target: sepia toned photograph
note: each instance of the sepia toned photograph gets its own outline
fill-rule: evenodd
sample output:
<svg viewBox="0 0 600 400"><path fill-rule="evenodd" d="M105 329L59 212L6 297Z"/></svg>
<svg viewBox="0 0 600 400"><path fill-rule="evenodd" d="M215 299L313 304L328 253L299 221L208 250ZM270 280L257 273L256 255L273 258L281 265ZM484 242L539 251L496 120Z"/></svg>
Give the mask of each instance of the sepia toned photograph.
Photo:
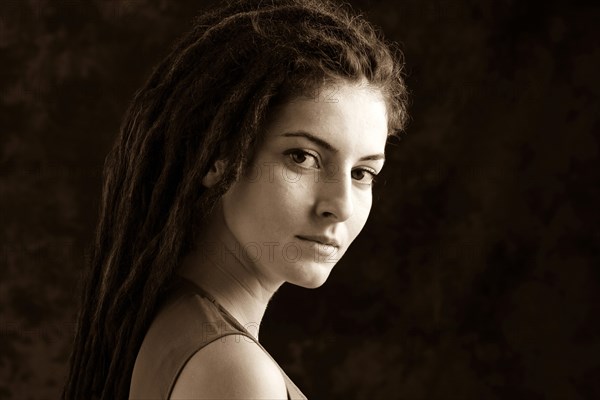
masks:
<svg viewBox="0 0 600 400"><path fill-rule="evenodd" d="M325 0L0 0L0 399L124 400L232 399L505 400L522 399L591 400L600 398L600 162L599 5L583 2Z"/></svg>

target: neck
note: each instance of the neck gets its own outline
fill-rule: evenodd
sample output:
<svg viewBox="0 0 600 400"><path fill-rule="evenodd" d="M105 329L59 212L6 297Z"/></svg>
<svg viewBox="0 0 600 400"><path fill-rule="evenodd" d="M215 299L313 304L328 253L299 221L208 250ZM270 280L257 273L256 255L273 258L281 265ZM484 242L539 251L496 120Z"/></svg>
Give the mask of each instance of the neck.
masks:
<svg viewBox="0 0 600 400"><path fill-rule="evenodd" d="M261 322L269 302L275 292L283 282L267 284L266 279L262 278L254 263L248 256L226 225L223 217L222 208L218 207L208 220L204 230L205 234L199 239L195 250L187 255L178 271L179 275L193 282L207 292L258 340L258 336Z"/></svg>

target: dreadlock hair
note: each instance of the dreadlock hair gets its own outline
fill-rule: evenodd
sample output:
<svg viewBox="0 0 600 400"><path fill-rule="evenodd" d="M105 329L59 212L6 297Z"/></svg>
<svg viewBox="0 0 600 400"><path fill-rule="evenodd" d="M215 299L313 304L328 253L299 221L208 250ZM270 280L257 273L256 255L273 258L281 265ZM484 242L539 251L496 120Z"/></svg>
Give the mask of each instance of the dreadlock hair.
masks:
<svg viewBox="0 0 600 400"><path fill-rule="evenodd" d="M380 90L386 100L389 135L399 133L405 124L407 95L402 76L402 54L395 44L386 42L381 33L345 4L326 0L235 0L216 6L197 18L191 31L183 37L135 96L126 114L118 137L105 162L99 218L83 289L82 301L63 399L127 399L136 356L159 303L184 256L193 248L195 225L249 166L267 117L277 106L323 86L325 82L358 82L366 78L370 85ZM207 189L200 182L217 159L227 159L228 167L219 183Z"/></svg>

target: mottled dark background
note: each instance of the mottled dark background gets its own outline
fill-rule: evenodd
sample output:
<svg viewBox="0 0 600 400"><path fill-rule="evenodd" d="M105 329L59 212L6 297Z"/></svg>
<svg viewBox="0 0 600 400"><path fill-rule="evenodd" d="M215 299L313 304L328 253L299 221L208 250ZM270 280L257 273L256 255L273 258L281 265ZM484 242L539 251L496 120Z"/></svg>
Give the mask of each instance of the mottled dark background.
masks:
<svg viewBox="0 0 600 400"><path fill-rule="evenodd" d="M404 137L388 148L388 162L375 192L377 199L368 225L322 289L309 290L286 286L279 291L267 312L261 333L264 343L310 399L600 399L600 248L598 208L600 203L598 37L594 27L600 20L599 6L548 2L537 5L515 1L355 1L351 2L404 48L407 64L407 82L412 93L411 122ZM97 215L101 166L131 96L205 3L193 1L142 0L82 1L3 0L0 4L0 399L56 399L61 388L73 333L80 278Z"/></svg>

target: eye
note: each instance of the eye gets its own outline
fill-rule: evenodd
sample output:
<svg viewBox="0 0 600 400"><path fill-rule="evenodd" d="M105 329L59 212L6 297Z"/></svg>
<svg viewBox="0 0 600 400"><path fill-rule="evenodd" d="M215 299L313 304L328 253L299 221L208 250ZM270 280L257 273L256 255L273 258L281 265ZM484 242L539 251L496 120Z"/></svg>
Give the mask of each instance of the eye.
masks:
<svg viewBox="0 0 600 400"><path fill-rule="evenodd" d="M319 162L317 156L311 153L301 149L293 149L286 152L285 153L294 163L300 166L307 168L312 168L316 169L320 168Z"/></svg>
<svg viewBox="0 0 600 400"><path fill-rule="evenodd" d="M360 168L354 170L351 172L352 178L356 179L360 184L370 185L374 184L376 179L377 173L373 170L366 168Z"/></svg>

